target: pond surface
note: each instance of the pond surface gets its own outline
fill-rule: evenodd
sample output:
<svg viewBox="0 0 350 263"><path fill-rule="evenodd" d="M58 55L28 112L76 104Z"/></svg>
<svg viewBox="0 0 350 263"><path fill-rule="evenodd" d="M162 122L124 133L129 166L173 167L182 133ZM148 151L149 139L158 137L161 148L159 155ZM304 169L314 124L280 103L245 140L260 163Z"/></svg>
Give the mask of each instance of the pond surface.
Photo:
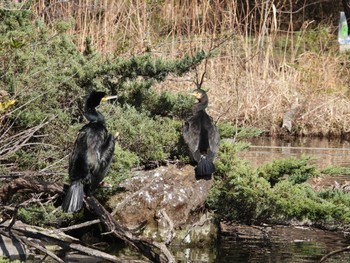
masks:
<svg viewBox="0 0 350 263"><path fill-rule="evenodd" d="M233 235L222 235L216 247L212 248L192 248L178 249L175 253L178 262L191 262L238 263L309 263L318 262L323 256L332 251L346 247L348 243L343 233L329 232L311 228L297 227L275 226L272 235L265 239L257 238L238 238ZM350 253L341 253L332 257L328 262L350 262Z"/></svg>
<svg viewBox="0 0 350 263"><path fill-rule="evenodd" d="M331 165L346 167L350 167L350 142L343 140L332 140L316 138L299 138L292 140L284 140L280 138L262 137L257 138L253 138L247 141L251 143L250 148L241 152L239 156L248 161L255 167L262 165L263 163L270 162L275 159L288 158L293 156L298 157L302 155L313 156L317 158L315 161L317 165L321 169Z"/></svg>
<svg viewBox="0 0 350 263"><path fill-rule="evenodd" d="M229 236L222 236L218 250L218 254L215 262L254 263L262 263L266 262L277 263L306 263L318 262L323 256L332 251L343 248L349 245L343 233L329 232L310 228L294 227L277 227L275 235L265 240L244 239L238 240ZM342 253L332 257L330 262L350 262L350 253Z"/></svg>

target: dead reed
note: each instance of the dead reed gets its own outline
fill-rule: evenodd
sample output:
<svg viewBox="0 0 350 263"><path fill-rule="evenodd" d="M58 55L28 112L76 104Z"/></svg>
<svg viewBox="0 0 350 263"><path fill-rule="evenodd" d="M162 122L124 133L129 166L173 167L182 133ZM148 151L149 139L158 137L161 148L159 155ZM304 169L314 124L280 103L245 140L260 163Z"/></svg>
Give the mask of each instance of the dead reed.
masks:
<svg viewBox="0 0 350 263"><path fill-rule="evenodd" d="M33 10L50 25L59 20L73 20L73 27L69 30L74 36L79 49L83 50L86 37L91 39L94 47L106 55L128 56L145 52L150 52L156 56L175 58L199 49L209 50L213 46L230 36L218 49L215 57L209 60L204 85L208 89L211 101L209 110L215 119L236 122L240 126L261 128L272 134L280 134L283 115L296 102L301 105L293 126L295 133L301 135L341 135L349 132L350 122L350 112L348 88L348 70L346 56L337 54L336 29L330 22L321 28L311 17L306 17L313 4L305 4L300 5L300 1L260 1L256 0L214 1L169 0L157 1L129 0L34 0ZM158 90L184 91L193 89L194 73L182 78L171 79L157 85ZM197 72L202 73L204 69L201 65ZM333 2L336 17L338 8Z"/></svg>

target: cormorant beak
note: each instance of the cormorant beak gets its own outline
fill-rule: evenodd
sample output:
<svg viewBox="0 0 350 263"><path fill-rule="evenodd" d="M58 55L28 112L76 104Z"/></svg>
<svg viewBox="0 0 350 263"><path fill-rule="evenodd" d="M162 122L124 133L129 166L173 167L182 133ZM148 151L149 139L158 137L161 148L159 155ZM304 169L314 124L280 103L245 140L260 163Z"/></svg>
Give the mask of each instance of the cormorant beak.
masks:
<svg viewBox="0 0 350 263"><path fill-rule="evenodd" d="M198 100L202 99L201 98L201 94L199 92L195 91L189 94L193 96Z"/></svg>
<svg viewBox="0 0 350 263"><path fill-rule="evenodd" d="M118 98L118 96L116 95L112 96L106 96L101 99L101 102L105 102L109 100Z"/></svg>

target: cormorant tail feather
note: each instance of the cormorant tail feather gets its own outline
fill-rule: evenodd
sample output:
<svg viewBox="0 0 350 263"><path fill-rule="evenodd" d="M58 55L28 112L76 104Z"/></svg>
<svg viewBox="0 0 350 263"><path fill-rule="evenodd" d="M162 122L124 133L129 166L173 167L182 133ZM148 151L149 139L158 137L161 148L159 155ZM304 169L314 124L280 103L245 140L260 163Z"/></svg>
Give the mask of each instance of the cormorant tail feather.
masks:
<svg viewBox="0 0 350 263"><path fill-rule="evenodd" d="M196 169L196 176L208 176L215 172L215 167L212 161L202 156L198 163Z"/></svg>
<svg viewBox="0 0 350 263"><path fill-rule="evenodd" d="M80 181L76 181L71 184L68 190L65 198L62 204L62 208L64 212L77 212L81 209L83 205L84 195L84 186L82 182Z"/></svg>

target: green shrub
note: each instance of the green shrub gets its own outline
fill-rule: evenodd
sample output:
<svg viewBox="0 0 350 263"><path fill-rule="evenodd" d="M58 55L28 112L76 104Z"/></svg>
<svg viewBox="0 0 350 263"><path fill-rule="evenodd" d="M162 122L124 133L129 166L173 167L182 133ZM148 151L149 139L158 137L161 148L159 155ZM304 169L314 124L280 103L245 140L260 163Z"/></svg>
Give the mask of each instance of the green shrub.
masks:
<svg viewBox="0 0 350 263"><path fill-rule="evenodd" d="M277 183L284 179L287 179L291 182L297 184L305 182L309 177L313 177L319 176L320 172L316 169L315 165L308 164L312 158L307 156L303 156L299 159L292 157L287 159L283 159L275 160L271 163L267 163L258 169L258 175L264 178L269 181L269 182L273 187Z"/></svg>
<svg viewBox="0 0 350 263"><path fill-rule="evenodd" d="M350 173L350 168L348 167L341 167L333 166L329 166L325 168L321 171L323 174L334 175L349 175Z"/></svg>
<svg viewBox="0 0 350 263"><path fill-rule="evenodd" d="M74 217L79 218L70 213L63 213L61 209L56 209L52 203L48 203L46 204L31 204L24 208L20 208L18 211L18 218L25 223L32 225L41 226L55 226L55 227L65 224L70 220L71 222Z"/></svg>
<svg viewBox="0 0 350 263"><path fill-rule="evenodd" d="M10 260L12 259L5 258L1 256L0 257L0 263L19 263L23 261L17 260Z"/></svg>
<svg viewBox="0 0 350 263"><path fill-rule="evenodd" d="M304 182L309 176L318 176L319 172L314 166L309 164L310 158L306 157L285 159L272 162L257 169L254 169L246 162L237 158L237 151L243 147L239 142L235 145L224 143L221 146L218 161L216 162L217 170L213 188L207 201L210 208L216 211L217 216L242 223L288 223L296 220L309 223L331 227L335 224L350 224L350 194L345 193L338 190L334 191L330 189L315 192L310 185Z"/></svg>
<svg viewBox="0 0 350 263"><path fill-rule="evenodd" d="M216 174L222 179L216 179L215 184L211 191L208 201L209 206L213 209L220 215L228 219L250 224L258 219L261 215L265 213L266 205L266 196L269 192L270 185L268 183L264 178L258 177L255 171L250 167L248 163L237 158L237 150L236 146L224 142L220 147L219 159L216 163L217 170Z"/></svg>
<svg viewBox="0 0 350 263"><path fill-rule="evenodd" d="M247 127L240 128L236 128L235 124L230 122L221 122L217 124L217 125L220 135L221 138L232 138L236 137L236 139L240 139L247 138L256 137L262 134L263 132L262 130L254 128L245 128ZM237 129L237 134L236 132Z"/></svg>
<svg viewBox="0 0 350 263"><path fill-rule="evenodd" d="M152 117L147 111L139 112L133 107L128 106L122 107L117 106L114 109L112 114L114 118L108 118L108 125L111 131L119 133L118 141L123 150L127 150L137 155L141 162L145 163L149 161L160 161L165 160L177 153L176 151L180 137L179 129L180 125L178 122L169 118L161 118L156 116Z"/></svg>

